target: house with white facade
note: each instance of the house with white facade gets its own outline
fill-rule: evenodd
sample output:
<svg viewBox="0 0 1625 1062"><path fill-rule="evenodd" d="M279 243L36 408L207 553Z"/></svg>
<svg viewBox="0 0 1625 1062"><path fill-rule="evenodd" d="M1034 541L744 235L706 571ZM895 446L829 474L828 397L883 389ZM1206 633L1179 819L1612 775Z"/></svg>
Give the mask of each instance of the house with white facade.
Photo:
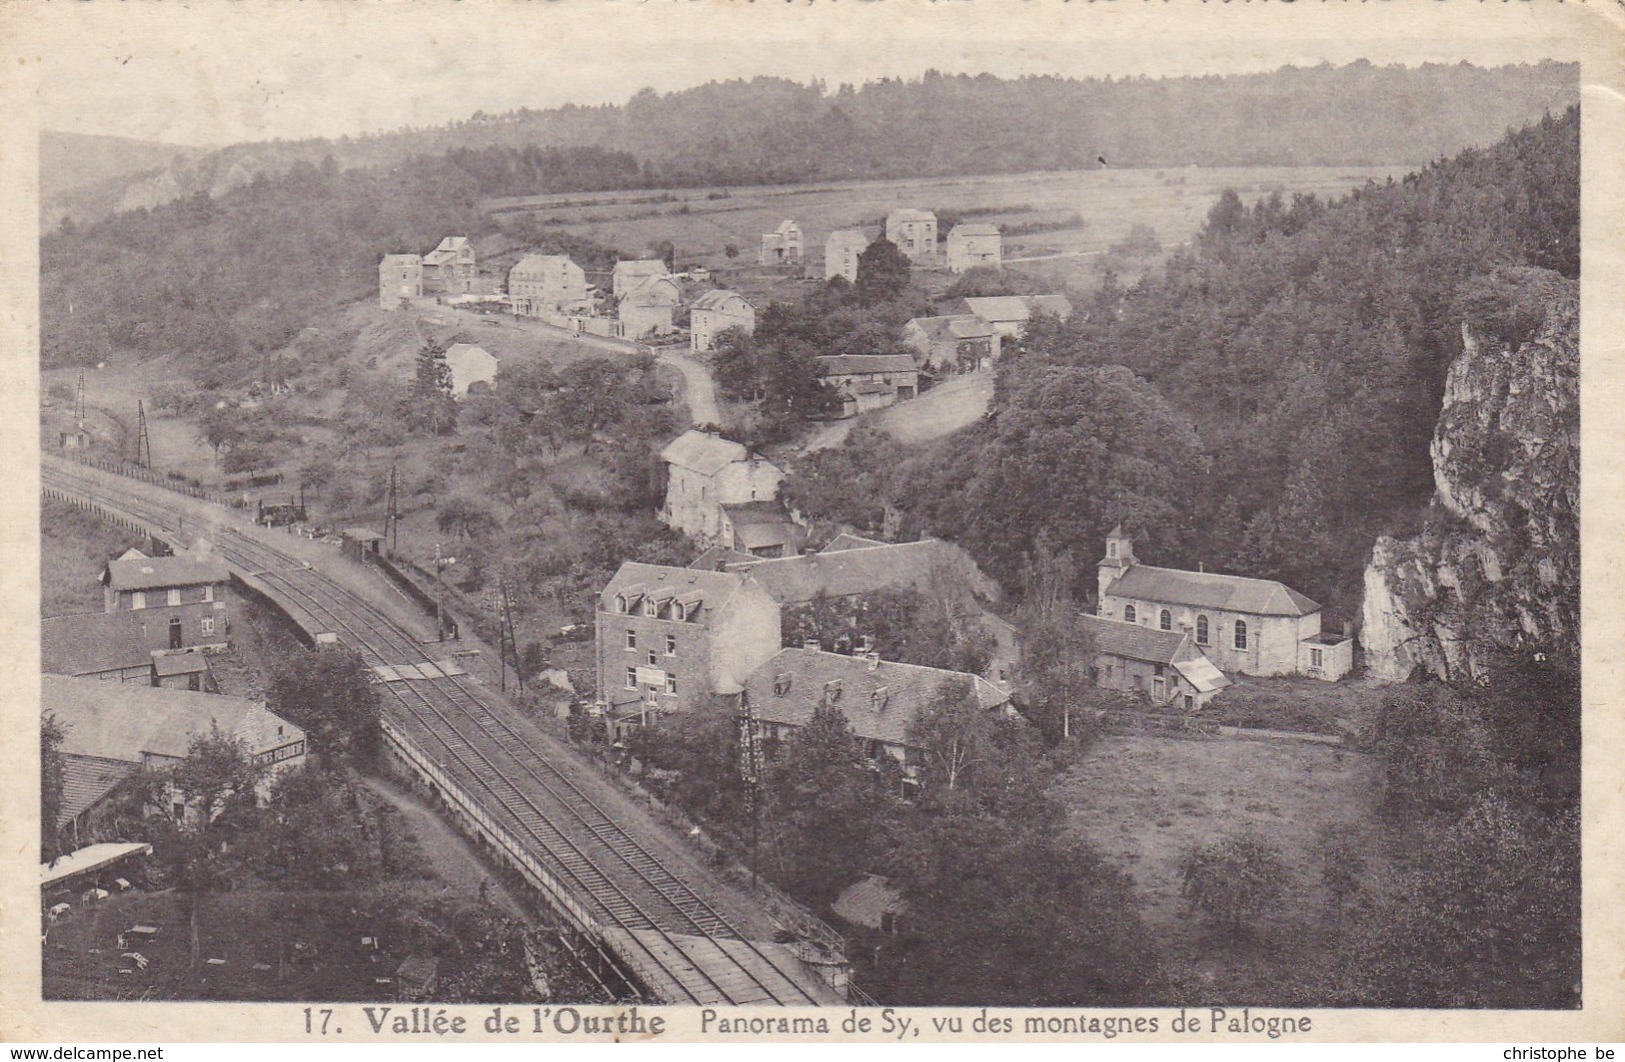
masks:
<svg viewBox="0 0 1625 1062"><path fill-rule="evenodd" d="M704 293L693 301L690 312L691 348L697 352L705 352L713 349L717 335L729 328L737 328L748 334L754 333L755 324L755 309L742 295L730 290L715 290Z"/></svg>
<svg viewBox="0 0 1625 1062"><path fill-rule="evenodd" d="M962 273L974 268L1002 269L1002 237L997 227L991 224L962 222L951 228L946 241L946 256L949 269L955 273Z"/></svg>
<svg viewBox="0 0 1625 1062"><path fill-rule="evenodd" d="M863 229L845 229L832 232L826 241L824 274L826 281L839 276L855 284L857 279L859 258L869 245L870 241Z"/></svg>
<svg viewBox="0 0 1625 1062"><path fill-rule="evenodd" d="M938 261L938 244L937 218L933 212L912 208L899 208L889 213L886 220L886 238L893 243L916 265L932 265Z"/></svg>

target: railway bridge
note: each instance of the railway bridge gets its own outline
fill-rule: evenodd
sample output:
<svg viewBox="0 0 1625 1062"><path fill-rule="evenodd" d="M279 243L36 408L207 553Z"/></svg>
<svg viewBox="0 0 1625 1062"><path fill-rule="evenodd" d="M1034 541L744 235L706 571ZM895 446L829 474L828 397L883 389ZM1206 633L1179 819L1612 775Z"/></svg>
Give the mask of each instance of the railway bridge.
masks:
<svg viewBox="0 0 1625 1062"><path fill-rule="evenodd" d="M640 999L671 1004L816 1006L845 1003L850 990L839 937L814 920L787 918L700 862L652 815L513 708L506 699L446 656L446 645L422 642L387 604L391 589L380 577L326 547L300 540L278 542L279 536L248 524L244 513L47 454L42 461L42 492L178 546L206 546L229 566L236 583L282 610L313 643L336 640L356 650L384 680L384 739L391 756L445 802L462 828L486 843L574 929L579 940L608 960Z"/></svg>

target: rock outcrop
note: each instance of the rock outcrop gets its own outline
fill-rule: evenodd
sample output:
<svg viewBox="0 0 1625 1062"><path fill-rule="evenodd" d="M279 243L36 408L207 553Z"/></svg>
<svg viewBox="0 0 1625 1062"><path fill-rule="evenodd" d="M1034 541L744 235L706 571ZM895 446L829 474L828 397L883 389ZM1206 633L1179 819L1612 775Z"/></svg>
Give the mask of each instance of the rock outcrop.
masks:
<svg viewBox="0 0 1625 1062"><path fill-rule="evenodd" d="M1400 681L1419 667L1441 679L1477 675L1491 653L1513 648L1577 658L1579 638L1579 379L1577 283L1541 269L1505 270L1471 291L1474 311L1462 325L1464 349L1450 367L1431 451L1436 491L1419 533L1409 538L1380 537L1365 572L1362 641L1368 675L1380 680Z"/></svg>

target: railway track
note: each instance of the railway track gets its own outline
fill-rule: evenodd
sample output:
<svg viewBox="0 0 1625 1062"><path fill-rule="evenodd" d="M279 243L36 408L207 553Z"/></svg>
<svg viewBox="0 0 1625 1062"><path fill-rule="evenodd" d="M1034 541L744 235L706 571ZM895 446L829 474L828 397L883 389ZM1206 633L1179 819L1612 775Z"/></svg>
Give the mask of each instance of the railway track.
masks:
<svg viewBox="0 0 1625 1062"><path fill-rule="evenodd" d="M542 747L490 692L466 676L384 682L390 718L489 815L500 820L592 916L616 955L666 1002L807 1005L841 1001L781 944L757 941L613 817L574 775L575 763L558 763L559 752ZM377 607L320 570L249 535L231 529L228 510L216 511L214 548L229 564L350 644L371 667L431 662L424 646ZM198 526L201 501L155 501L156 491L48 457L42 467L43 487L86 500L175 538L189 517Z"/></svg>

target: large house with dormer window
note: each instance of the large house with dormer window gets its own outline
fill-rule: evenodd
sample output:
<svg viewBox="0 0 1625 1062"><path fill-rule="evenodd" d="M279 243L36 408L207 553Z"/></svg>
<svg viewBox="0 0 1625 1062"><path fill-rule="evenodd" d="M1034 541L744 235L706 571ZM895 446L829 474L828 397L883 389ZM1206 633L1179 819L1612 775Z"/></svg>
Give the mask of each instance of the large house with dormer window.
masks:
<svg viewBox="0 0 1625 1062"><path fill-rule="evenodd" d="M1118 526L1108 535L1106 556L1098 563L1098 617L1166 632L1188 634L1192 645L1225 672L1264 676L1301 674L1333 682L1353 669L1352 637L1321 633L1321 605L1279 582L1217 573L1184 571L1139 564L1134 556L1132 538Z"/></svg>
<svg viewBox="0 0 1625 1062"><path fill-rule="evenodd" d="M651 714L701 708L712 694L737 694L750 672L780 649L779 605L748 573L744 574L626 562L600 593L596 618L598 701L617 723L642 721Z"/></svg>

